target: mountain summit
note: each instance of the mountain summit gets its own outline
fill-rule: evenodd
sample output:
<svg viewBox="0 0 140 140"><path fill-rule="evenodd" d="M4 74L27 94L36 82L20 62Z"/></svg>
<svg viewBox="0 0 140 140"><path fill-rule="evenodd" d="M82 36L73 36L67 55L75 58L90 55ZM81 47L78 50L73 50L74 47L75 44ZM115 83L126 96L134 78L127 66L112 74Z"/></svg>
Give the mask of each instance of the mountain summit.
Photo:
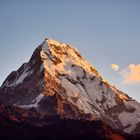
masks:
<svg viewBox="0 0 140 140"><path fill-rule="evenodd" d="M13 71L6 79L3 83L0 89L0 102L4 108L9 108L5 113L17 112L13 115L17 120L23 122L15 115L21 113L25 120L31 118L30 112L34 112L34 115L38 114L39 118L47 117L58 116L62 119L77 120L100 121L112 128L114 130L128 134L137 135L135 134L140 134L140 104L136 101L131 98L126 94L116 88L104 80L96 69L85 60L78 51L70 45L66 44L50 39L46 39L42 44L37 47L28 63L24 63L17 71ZM40 123L40 125L44 125L44 123Z"/></svg>

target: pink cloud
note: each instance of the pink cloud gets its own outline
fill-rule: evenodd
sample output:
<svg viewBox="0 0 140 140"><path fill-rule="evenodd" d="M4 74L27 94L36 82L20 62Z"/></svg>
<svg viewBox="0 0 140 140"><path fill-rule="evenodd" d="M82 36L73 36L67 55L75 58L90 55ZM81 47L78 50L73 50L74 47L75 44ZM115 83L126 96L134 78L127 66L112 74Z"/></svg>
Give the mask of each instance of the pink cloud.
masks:
<svg viewBox="0 0 140 140"><path fill-rule="evenodd" d="M123 79L123 82L126 84L136 84L140 83L140 64L135 65L137 64L131 64L125 69L121 70L121 72L120 73Z"/></svg>

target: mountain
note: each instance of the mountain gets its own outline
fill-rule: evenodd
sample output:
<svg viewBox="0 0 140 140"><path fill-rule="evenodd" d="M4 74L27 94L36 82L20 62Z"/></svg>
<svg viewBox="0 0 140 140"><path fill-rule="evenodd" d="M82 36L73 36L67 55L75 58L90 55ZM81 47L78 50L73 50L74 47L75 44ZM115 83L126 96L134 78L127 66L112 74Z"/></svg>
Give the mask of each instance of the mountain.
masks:
<svg viewBox="0 0 140 140"><path fill-rule="evenodd" d="M61 130L63 134L67 134L67 129L73 132L74 129L78 131L81 127L81 123L83 127L83 134L76 132L79 137L90 133L90 138L97 135L97 139L118 139L124 139L127 137L140 137L140 103L131 98L126 94L116 88L103 79L97 70L84 59L78 51L70 45L66 44L50 39L45 39L43 43L37 47L28 63L24 63L17 71L13 71L6 79L0 88L0 122L4 128L9 128L9 133L17 126L16 130L20 128L19 124L23 124L25 129L32 127L34 131L35 127L49 127L48 134L51 134L55 127ZM5 125L5 120L15 125ZM72 135L75 133L69 134L68 135ZM91 132L90 127L93 131Z"/></svg>

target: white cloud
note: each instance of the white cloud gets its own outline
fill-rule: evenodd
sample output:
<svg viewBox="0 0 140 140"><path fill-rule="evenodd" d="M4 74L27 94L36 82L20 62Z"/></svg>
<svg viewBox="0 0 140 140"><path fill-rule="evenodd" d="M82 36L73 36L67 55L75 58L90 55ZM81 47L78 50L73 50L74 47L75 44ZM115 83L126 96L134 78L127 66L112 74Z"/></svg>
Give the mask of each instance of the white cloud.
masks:
<svg viewBox="0 0 140 140"><path fill-rule="evenodd" d="M119 65L115 64L111 64L111 68L116 71L120 70L119 69Z"/></svg>
<svg viewBox="0 0 140 140"><path fill-rule="evenodd" d="M126 84L136 84L140 83L140 64L135 65L137 64L131 64L125 69L121 70L121 72L120 73L123 79L123 82Z"/></svg>

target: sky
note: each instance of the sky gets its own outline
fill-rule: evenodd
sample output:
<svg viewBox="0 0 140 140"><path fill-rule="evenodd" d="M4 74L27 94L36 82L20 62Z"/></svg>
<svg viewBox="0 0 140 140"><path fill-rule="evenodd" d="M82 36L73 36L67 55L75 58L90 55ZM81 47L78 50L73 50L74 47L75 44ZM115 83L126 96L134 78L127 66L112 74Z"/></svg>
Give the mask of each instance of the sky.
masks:
<svg viewBox="0 0 140 140"><path fill-rule="evenodd" d="M27 62L31 56L35 48L46 38L51 38L66 43L70 44L79 50L84 57L94 66L107 81L122 90L130 96L139 101L140 101L140 7L140 0L37 0L0 0L0 86L11 71L16 70L20 67L22 63Z"/></svg>

